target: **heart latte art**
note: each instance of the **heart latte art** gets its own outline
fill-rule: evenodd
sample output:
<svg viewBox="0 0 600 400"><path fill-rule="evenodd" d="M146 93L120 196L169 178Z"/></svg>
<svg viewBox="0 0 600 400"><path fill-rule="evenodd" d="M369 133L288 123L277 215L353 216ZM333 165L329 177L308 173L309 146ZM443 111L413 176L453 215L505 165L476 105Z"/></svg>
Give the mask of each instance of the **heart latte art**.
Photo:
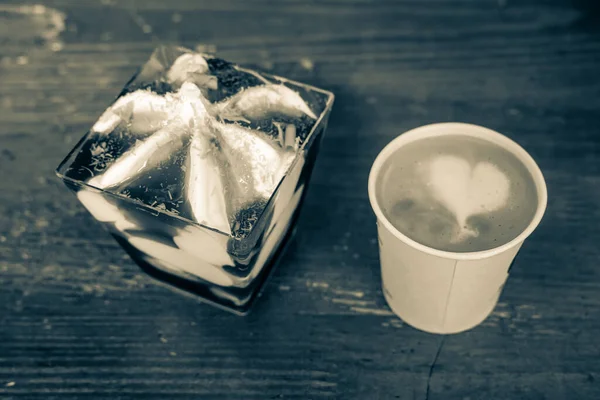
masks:
<svg viewBox="0 0 600 400"><path fill-rule="evenodd" d="M435 199L455 216L458 227L457 235L450 240L455 242L464 240L470 236L478 236L479 232L468 226L468 218L474 215L493 212L505 207L509 197L510 183L506 175L490 162L480 162L473 166L466 160L457 156L443 155L430 160L427 170L428 187Z"/></svg>
<svg viewBox="0 0 600 400"><path fill-rule="evenodd" d="M455 135L421 140L402 147L386 162L378 183L377 195L385 215L398 230L415 241L440 250L459 252L481 251L499 246L513 239L521 233L533 218L537 201L537 196L533 179L525 167L515 156L498 146L472 137Z"/></svg>

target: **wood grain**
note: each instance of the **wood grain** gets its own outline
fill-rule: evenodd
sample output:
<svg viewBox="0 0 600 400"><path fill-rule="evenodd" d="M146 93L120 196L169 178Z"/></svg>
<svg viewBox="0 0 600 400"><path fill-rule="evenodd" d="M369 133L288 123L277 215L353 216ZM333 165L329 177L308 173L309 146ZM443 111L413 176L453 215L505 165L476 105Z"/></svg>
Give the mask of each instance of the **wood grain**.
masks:
<svg viewBox="0 0 600 400"><path fill-rule="evenodd" d="M0 2L0 381L0 399L170 398L233 399L600 399L600 248L600 78L600 10L594 1L543 0L381 1L360 0L271 2L170 0L120 1L41 0ZM143 274L52 175L56 166L154 48L160 42L175 42L217 53L224 58L332 90L338 96L299 225L298 236L250 315L241 319L172 293ZM447 337L432 368L442 338L409 328L388 310L380 290L375 227L366 192L368 170L378 151L397 134L420 125L442 121L463 121L489 126L517 140L535 157L545 174L549 190L549 207L543 222L523 248L496 310L482 325L466 333Z"/></svg>

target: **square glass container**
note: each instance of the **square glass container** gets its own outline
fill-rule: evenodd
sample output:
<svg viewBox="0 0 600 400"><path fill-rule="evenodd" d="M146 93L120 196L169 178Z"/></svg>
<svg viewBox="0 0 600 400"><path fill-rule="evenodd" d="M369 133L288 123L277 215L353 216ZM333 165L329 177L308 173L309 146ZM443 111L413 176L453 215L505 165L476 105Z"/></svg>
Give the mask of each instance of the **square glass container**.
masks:
<svg viewBox="0 0 600 400"><path fill-rule="evenodd" d="M197 53L181 47L163 46L158 48L126 85L116 99L108 110L69 153L57 169L57 174L96 220L100 222L139 266L144 271L161 282L217 306L239 314L245 314L257 296L267 276L280 258L294 231L294 227L307 189L334 99L331 92L286 79L243 68L218 58ZM273 98L269 93L264 107L251 102L265 102L265 96L249 97L235 104L245 104L251 117L257 107L262 113L258 118L231 118L232 111L224 117L215 117L213 125L259 135L274 147L287 145L289 159L272 185L268 195L227 210L229 226L220 226L195 218L187 203L190 181L191 135L179 132L166 115L186 112L162 107L164 100L179 96L185 81L191 81L200 91L207 108L221 110L250 88L284 86L299 95L309 109L303 114L288 104L288 112L263 112L265 107L273 107ZM252 169L252 157L261 157L253 150L242 146L238 157L230 157L226 163L219 165L221 176L228 176L228 170ZM135 146L158 137L157 127L171 129L174 133L168 140L156 143L151 152ZM98 184L118 162L127 166L120 171L121 179L118 184L106 185ZM225 183L222 198L233 204L231 199L239 197ZM147 107L135 97L148 95L154 103ZM249 163L238 165L236 159L249 156ZM173 66L182 64L181 60L186 61L183 74ZM122 161L133 154L138 158L128 164ZM221 152L222 146L217 142L213 147ZM236 184L245 180L239 177L232 180ZM131 168L131 176L127 176L127 168ZM133 98L131 104L124 101Z"/></svg>

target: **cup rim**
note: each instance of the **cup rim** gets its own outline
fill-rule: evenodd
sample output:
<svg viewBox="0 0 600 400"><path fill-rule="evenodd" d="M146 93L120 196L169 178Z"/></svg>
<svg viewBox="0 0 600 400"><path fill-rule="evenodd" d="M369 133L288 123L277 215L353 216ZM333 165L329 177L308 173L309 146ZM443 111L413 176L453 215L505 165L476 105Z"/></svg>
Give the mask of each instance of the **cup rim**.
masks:
<svg viewBox="0 0 600 400"><path fill-rule="evenodd" d="M547 186L540 168L528 152L513 140L502 134L486 127L462 122L444 122L430 124L417 127L402 133L386 145L377 156L370 170L368 181L368 190L370 203L377 218L377 223L382 225L398 239L410 246L424 253L444 258L458 260L474 260L487 258L504 252L523 242L538 226L545 212L547 204ZM536 211L530 223L517 237L502 245L491 249L472 252L453 252L435 249L420 243L410 238L396 229L385 216L377 200L376 193L376 184L385 161L397 150L408 143L427 138L448 135L461 135L479 138L500 146L514 155L522 162L534 180L538 197L538 203Z"/></svg>

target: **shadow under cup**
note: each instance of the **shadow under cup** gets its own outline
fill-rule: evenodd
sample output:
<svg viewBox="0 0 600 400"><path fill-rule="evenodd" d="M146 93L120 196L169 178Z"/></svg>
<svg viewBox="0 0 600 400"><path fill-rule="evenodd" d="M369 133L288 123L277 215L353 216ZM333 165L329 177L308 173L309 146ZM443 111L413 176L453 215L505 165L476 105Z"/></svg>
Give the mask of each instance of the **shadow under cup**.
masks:
<svg viewBox="0 0 600 400"><path fill-rule="evenodd" d="M473 328L483 321L495 307L507 278L510 266L524 241L537 227L545 212L547 201L547 188L541 171L531 156L519 145L504 135L484 127L462 123L440 123L419 127L402 134L393 140L380 152L370 171L368 187L370 202L377 219L383 292L387 302L393 312L410 325L418 329L432 333L457 333ZM495 248L472 252L449 252L426 246L410 238L398 230L386 216L377 197L383 166L403 146L420 140L453 135L476 138L500 147L514 155L525 167L533 179L537 196L537 208L531 221L517 237Z"/></svg>

